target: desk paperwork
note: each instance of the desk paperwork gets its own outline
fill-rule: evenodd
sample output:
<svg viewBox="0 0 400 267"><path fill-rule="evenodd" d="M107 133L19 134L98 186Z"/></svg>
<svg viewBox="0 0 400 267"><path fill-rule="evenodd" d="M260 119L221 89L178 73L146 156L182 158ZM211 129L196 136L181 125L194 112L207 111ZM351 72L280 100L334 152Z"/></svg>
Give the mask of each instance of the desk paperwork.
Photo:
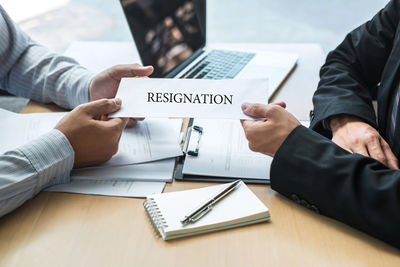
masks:
<svg viewBox="0 0 400 267"><path fill-rule="evenodd" d="M195 130L186 137L188 144L187 150L196 150L198 147L198 155L196 156L187 153L184 160L182 173L176 173L176 179L203 181L231 181L237 179L241 179L247 182L258 183L269 183L269 175L272 158L263 154L254 152L250 150L239 120L217 120L195 119L192 125L202 127L201 140Z"/></svg>
<svg viewBox="0 0 400 267"><path fill-rule="evenodd" d="M76 169L71 172L71 179L88 180L95 180L108 181L112 180L121 181L131 181L164 182L171 182L173 177L173 173L175 164L175 158L166 159L157 161L138 164L129 165L112 167L106 168L94 168Z"/></svg>
<svg viewBox="0 0 400 267"><path fill-rule="evenodd" d="M0 131L0 140L3 140L0 144L0 155L8 151L16 148L31 140L32 140L54 128L57 123L66 113L51 113L29 114L19 114L0 109L0 118L1 116L2 129L7 129Z"/></svg>
<svg viewBox="0 0 400 267"><path fill-rule="evenodd" d="M112 181L92 180L88 180L72 179L69 184L62 184L53 186L46 189L44 191L57 192L62 192L73 193L86 194L101 195L110 196L133 197L145 197L149 195L162 192L165 185L165 182L152 182L126 181Z"/></svg>
<svg viewBox="0 0 400 267"><path fill-rule="evenodd" d="M144 203L144 206L151 221L156 230L164 240L173 239L193 235L236 227L260 222L269 220L270 216L268 209L242 181L238 187L214 206L213 210L197 221L183 226L180 220L191 210L216 193L226 186L226 184L201 188L197 189L159 194L148 196Z"/></svg>
<svg viewBox="0 0 400 267"><path fill-rule="evenodd" d="M46 189L50 191L122 196L143 197L148 194L162 191L165 181L172 181L176 155L181 155L179 144L180 131L182 120L157 119L153 120L149 119L138 123L135 127L125 130L121 138L120 150L114 159L100 167L74 170L71 173L71 184L56 186ZM4 141L0 143L0 154L16 148L33 139L51 130L66 113L52 113L18 114L0 109L0 116L2 120L2 126L8 131L0 131L0 139ZM144 184L149 181L157 183ZM130 165L118 166L122 164Z"/></svg>
<svg viewBox="0 0 400 267"><path fill-rule="evenodd" d="M122 105L120 110L110 116L113 117L146 117L150 118L155 117L161 118L174 117L187 118L185 117L198 118L229 119L254 119L242 113L241 104L245 102L256 103L267 103L268 99L268 79L207 80L193 79L171 79L163 78L159 79L129 78L122 78L116 97L122 99Z"/></svg>
<svg viewBox="0 0 400 267"><path fill-rule="evenodd" d="M134 127L125 129L121 137L119 149L118 153L109 161L96 167L105 167L141 163L179 156L182 152L179 146L179 139L182 120L156 119L138 122ZM0 131L0 136L1 140L7 140L7 142L1 142L0 147L0 154L20 146L27 142L36 138L54 128L58 121L67 113L46 113L24 114L18 114L0 109L0 116L2 119L2 126L8 131Z"/></svg>
<svg viewBox="0 0 400 267"><path fill-rule="evenodd" d="M134 127L126 128L123 132L119 144L118 153L105 163L96 167L106 167L148 162L169 158L174 158L183 154L179 145L180 132L182 125L182 120L178 119L148 119L143 121L139 121Z"/></svg>

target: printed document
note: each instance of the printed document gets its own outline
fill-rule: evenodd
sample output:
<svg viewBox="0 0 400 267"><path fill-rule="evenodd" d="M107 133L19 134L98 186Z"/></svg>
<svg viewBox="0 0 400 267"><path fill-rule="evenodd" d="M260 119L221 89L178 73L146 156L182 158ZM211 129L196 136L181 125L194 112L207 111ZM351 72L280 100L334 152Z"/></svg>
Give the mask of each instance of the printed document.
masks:
<svg viewBox="0 0 400 267"><path fill-rule="evenodd" d="M68 184L61 184L46 188L45 191L56 192L60 192L75 193L84 194L101 195L110 196L133 197L137 197L142 198L152 194L161 193L165 185L165 182L149 182L127 181L114 181L92 180L81 180L77 179L72 181Z"/></svg>
<svg viewBox="0 0 400 267"><path fill-rule="evenodd" d="M180 131L182 123L181 119L148 119L137 123L134 127L125 129L121 137L118 153L112 157L111 160L96 167L105 167L148 162L168 158L173 158L182 154L179 144ZM2 119L2 126L8 131L0 131L0 139L4 141L0 143L0 154L18 147L29 141L34 139L54 128L60 119L68 113L48 113L18 114L0 109L0 115Z"/></svg>
<svg viewBox="0 0 400 267"><path fill-rule="evenodd" d="M92 180L115 181L130 181L161 182L171 182L173 178L173 174L175 163L175 157L167 159L151 162L135 164L105 168L92 168L76 169L72 170L71 175L71 180Z"/></svg>
<svg viewBox="0 0 400 267"><path fill-rule="evenodd" d="M55 127L58 122L66 113L46 113L26 114L22 114L14 113L0 108L0 116L2 120L2 129L5 129L0 132L0 138L3 142L0 142L0 155L10 150L12 150L48 132Z"/></svg>
<svg viewBox="0 0 400 267"><path fill-rule="evenodd" d="M182 119L148 119L143 121L139 121L134 127L126 128L122 133L117 154L112 157L109 161L95 167L105 167L116 166L154 161L162 159L178 157L182 155L182 151L179 145L179 140L182 123Z"/></svg>
<svg viewBox="0 0 400 267"><path fill-rule="evenodd" d="M195 119L192 125L202 126L203 130L199 145L199 152L197 156L186 155L183 171L184 174L208 176L241 178L264 179L269 179L270 166L272 158L263 154L254 152L250 150L241 125L239 120L211 120ZM197 145L199 138L190 138L189 149L193 150Z"/></svg>
<svg viewBox="0 0 400 267"><path fill-rule="evenodd" d="M245 102L254 103L268 103L268 79L212 80L184 79L150 78L122 78L116 98L122 98L122 106L120 110L110 116L113 117L159 117L157 118L176 117L206 118L219 119L254 119L244 114L241 109L241 104Z"/></svg>

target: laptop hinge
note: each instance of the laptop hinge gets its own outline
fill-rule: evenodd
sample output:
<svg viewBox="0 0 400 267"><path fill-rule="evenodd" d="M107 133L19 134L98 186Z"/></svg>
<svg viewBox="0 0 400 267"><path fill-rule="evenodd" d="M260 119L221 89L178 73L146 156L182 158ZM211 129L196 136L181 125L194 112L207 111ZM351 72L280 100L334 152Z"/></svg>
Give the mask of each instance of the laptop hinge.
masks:
<svg viewBox="0 0 400 267"><path fill-rule="evenodd" d="M199 56L204 52L204 49L202 48L197 49L192 55L170 72L163 77L166 78L172 78L176 76L179 73L187 66L192 62Z"/></svg>

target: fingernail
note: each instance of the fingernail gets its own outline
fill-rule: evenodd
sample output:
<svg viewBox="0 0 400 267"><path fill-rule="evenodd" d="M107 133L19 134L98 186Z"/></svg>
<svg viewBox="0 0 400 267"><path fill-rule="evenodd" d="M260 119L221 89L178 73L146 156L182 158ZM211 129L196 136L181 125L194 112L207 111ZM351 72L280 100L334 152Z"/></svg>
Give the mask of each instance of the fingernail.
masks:
<svg viewBox="0 0 400 267"><path fill-rule="evenodd" d="M114 99L114 100L116 104L116 105L120 106L122 104L122 100L118 98L116 99Z"/></svg>
<svg viewBox="0 0 400 267"><path fill-rule="evenodd" d="M242 104L241 107L244 112L250 105L250 104L246 102Z"/></svg>

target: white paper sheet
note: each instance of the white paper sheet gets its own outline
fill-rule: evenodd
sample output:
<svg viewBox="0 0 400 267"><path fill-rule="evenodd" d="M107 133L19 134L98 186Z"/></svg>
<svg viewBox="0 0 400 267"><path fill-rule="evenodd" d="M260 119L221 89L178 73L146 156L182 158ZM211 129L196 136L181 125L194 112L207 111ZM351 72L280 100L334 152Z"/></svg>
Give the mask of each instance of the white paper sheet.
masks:
<svg viewBox="0 0 400 267"><path fill-rule="evenodd" d="M43 134L46 133L55 127L58 122L66 113L47 113L25 114L19 114L0 109L0 115L2 127L3 130L0 131L0 140L3 140L0 143L0 155L8 151L16 148L24 144L29 141L34 139Z"/></svg>
<svg viewBox="0 0 400 267"><path fill-rule="evenodd" d="M125 129L121 137L119 149L118 153L109 161L94 168L114 166L147 162L168 158L173 158L182 154L179 144L180 131L182 123L181 119L149 119L137 123L134 127ZM18 114L0 109L0 116L2 120L2 127L7 131L0 131L0 154L18 147L29 141L34 139L54 128L60 119L68 113L48 113Z"/></svg>
<svg viewBox="0 0 400 267"><path fill-rule="evenodd" d="M130 165L112 167L104 168L94 168L76 169L71 172L71 179L90 180L103 180L108 181L112 180L125 181L156 181L171 182L173 178L173 174L175 163L175 159L173 158L152 162Z"/></svg>
<svg viewBox="0 0 400 267"><path fill-rule="evenodd" d="M249 149L247 140L243 130L238 120L221 120L217 121L213 120L195 119L193 125L203 126L203 131L199 145L199 152L198 157L186 155L183 173L185 174L211 176L243 178L260 179L269 179L270 168L273 158L260 153L253 152ZM194 132L191 136L188 150L193 150L198 146L197 141L199 137L198 133ZM301 124L306 127L309 127L310 121L302 120ZM207 168L202 167L207 165Z"/></svg>
<svg viewBox="0 0 400 267"><path fill-rule="evenodd" d="M115 181L81 180L74 180L67 184L56 185L45 189L45 191L56 192L63 192L84 194L101 195L111 196L130 197L134 197L143 198L150 195L162 192L165 185L165 182L148 182L126 181Z"/></svg>
<svg viewBox="0 0 400 267"><path fill-rule="evenodd" d="M116 97L122 99L122 106L120 110L110 116L115 117L182 117L232 119L252 119L243 113L241 109L241 104L245 102L256 103L268 103L268 79L214 80L182 79L168 79L124 78L121 82Z"/></svg>
<svg viewBox="0 0 400 267"><path fill-rule="evenodd" d="M186 155L183 172L185 174L227 177L261 179L269 179L270 165L272 161L271 157L251 151L248 147L248 142L245 137L244 133L239 120L215 120L195 119L193 125L197 125L203 127L203 133L200 142L198 157L194 156ZM197 145L197 138L190 138L190 149Z"/></svg>
<svg viewBox="0 0 400 267"><path fill-rule="evenodd" d="M133 128L126 128L123 132L120 140L118 153L105 163L94 167L94 168L116 166L139 163L149 162L168 158L172 158L183 155L179 145L182 123L182 119L147 119L149 120L139 121Z"/></svg>

